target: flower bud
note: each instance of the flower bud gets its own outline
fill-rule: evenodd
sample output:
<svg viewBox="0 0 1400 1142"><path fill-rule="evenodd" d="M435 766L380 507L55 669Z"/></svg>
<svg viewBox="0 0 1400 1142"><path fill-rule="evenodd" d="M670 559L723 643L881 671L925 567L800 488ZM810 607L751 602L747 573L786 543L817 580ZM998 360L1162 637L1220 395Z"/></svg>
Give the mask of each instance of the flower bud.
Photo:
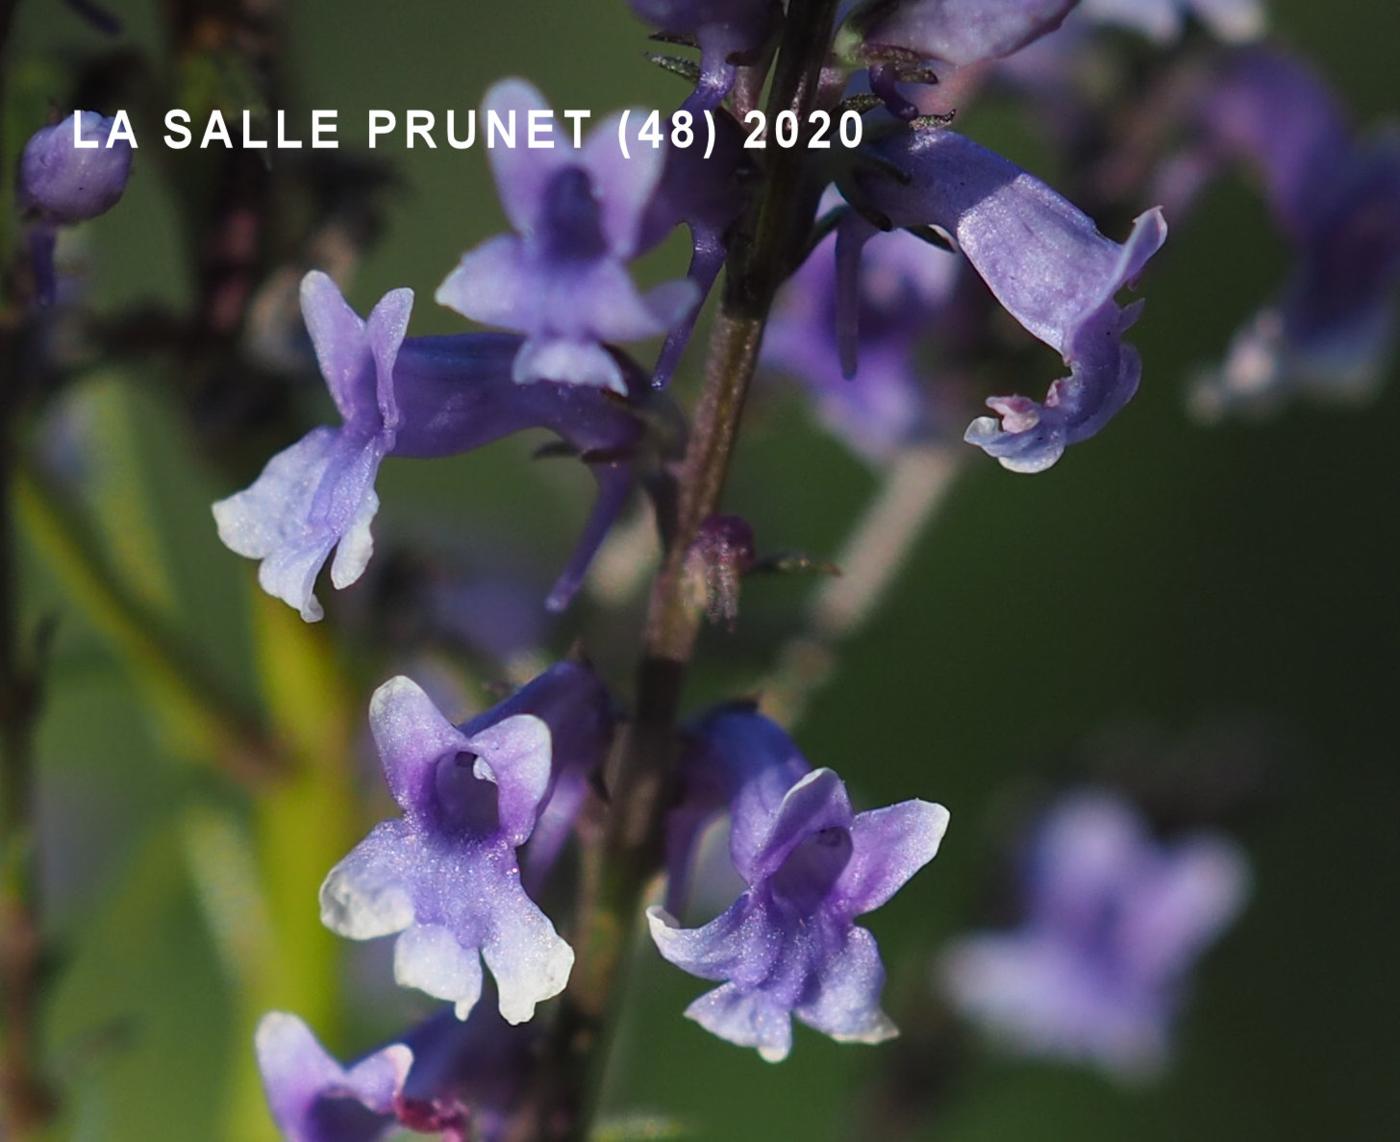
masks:
<svg viewBox="0 0 1400 1142"><path fill-rule="evenodd" d="M20 209L36 214L44 222L61 225L78 223L104 213L119 201L130 175L134 148L124 139L107 144L113 120L91 111L81 111L35 133L24 147L19 166L18 191ZM99 144L94 148L76 148L74 118L78 117L81 139Z"/></svg>

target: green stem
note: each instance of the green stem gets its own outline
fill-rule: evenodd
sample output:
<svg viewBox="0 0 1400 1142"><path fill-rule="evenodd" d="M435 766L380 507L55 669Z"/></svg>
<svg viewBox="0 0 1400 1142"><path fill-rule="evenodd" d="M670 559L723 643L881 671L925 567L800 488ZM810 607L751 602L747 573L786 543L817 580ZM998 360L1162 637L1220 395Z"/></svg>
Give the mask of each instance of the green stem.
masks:
<svg viewBox="0 0 1400 1142"><path fill-rule="evenodd" d="M106 555L76 506L33 467L21 461L13 479L17 511L28 538L64 583L69 596L81 604L90 620L115 642L120 651L169 694L210 737L211 752L224 770L243 783L258 786L286 769L285 749L267 731L258 716L224 685L197 650L182 640L167 621L131 590Z"/></svg>
<svg viewBox="0 0 1400 1142"><path fill-rule="evenodd" d="M619 984L647 883L661 866L661 828L679 750L678 720L685 677L703 617L684 575L685 559L702 525L719 507L772 298L804 246L812 212L804 209L805 146L793 148L770 147L765 181L732 235L724 296L710 339L704 386L681 472L676 529L652 586L637 677L634 716L619 741L604 779L611 799L608 825L601 841L586 852L580 907L576 922L576 966L542 1059L537 1081L511 1136L518 1139L586 1139L601 1091L613 1014L620 1001ZM779 111L792 110L804 126L814 105L832 34L836 0L790 0L767 106L770 124Z"/></svg>

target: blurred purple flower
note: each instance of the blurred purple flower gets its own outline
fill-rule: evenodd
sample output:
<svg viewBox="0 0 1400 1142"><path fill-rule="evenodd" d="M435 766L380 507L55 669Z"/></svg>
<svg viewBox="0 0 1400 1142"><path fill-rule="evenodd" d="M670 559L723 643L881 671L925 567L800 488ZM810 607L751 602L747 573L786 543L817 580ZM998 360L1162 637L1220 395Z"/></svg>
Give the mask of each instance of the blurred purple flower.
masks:
<svg viewBox="0 0 1400 1142"><path fill-rule="evenodd" d="M274 1120L287 1142L375 1142L395 1120L394 1108L414 1060L412 1049L402 1044L387 1046L346 1069L327 1053L304 1023L294 1015L277 1012L264 1016L257 1029L255 1043L259 1067Z"/></svg>
<svg viewBox="0 0 1400 1142"><path fill-rule="evenodd" d="M492 1008L482 1005L463 1023L448 1008L409 1029L399 1042L379 1049L346 1070L329 1056L297 1016L272 1012L261 1021L255 1038L259 1065L274 1118L288 1142L374 1142L396 1127L437 1134L447 1142L492 1142L505 1136L506 1126L528 1072L531 1030L506 1024Z"/></svg>
<svg viewBox="0 0 1400 1142"><path fill-rule="evenodd" d="M931 336L945 335L955 295L962 280L960 260L901 230L872 235L862 250L854 305L839 307L834 236L818 246L780 292L764 336L763 361L801 381L812 394L823 423L854 450L873 462L883 462L902 446L929 436L941 420L936 390L917 358L918 347ZM854 318L859 322L859 363L856 358L855 328L839 329L837 323Z"/></svg>
<svg viewBox="0 0 1400 1142"><path fill-rule="evenodd" d="M1066 798L1051 810L1034 839L1024 873L1024 923L1015 931L967 936L950 946L938 965L944 989L957 1009L1021 1051L1093 1063L1123 1078L1145 1078L1159 1070L1168 1059L1171 1029L1194 961L1243 907L1249 879L1245 857L1232 843L1218 836L1197 835L1169 845L1156 842L1131 807L1103 793L1082 793Z"/></svg>
<svg viewBox="0 0 1400 1142"><path fill-rule="evenodd" d="M372 699L370 720L390 789L405 815L379 824L328 876L321 890L321 919L332 931L356 940L395 934L395 981L456 1005L458 1017L465 1019L480 996L483 957L496 980L502 1017L513 1024L530 1020L538 1003L559 993L566 984L574 958L572 950L522 887L516 851L530 838L551 784L552 736L549 726L534 714L492 712L461 730L452 725L413 681L401 676L382 685Z"/></svg>
<svg viewBox="0 0 1400 1142"><path fill-rule="evenodd" d="M1054 464L1066 447L1095 435L1135 393L1141 374L1140 356L1121 338L1140 313L1141 302L1121 308L1114 297L1135 280L1165 239L1166 225L1158 208L1139 216L1126 243L1121 245L1102 236L1089 218L1054 191L1007 160L948 130L896 130L868 147L873 163L853 169L842 191L853 205L897 227L937 227L950 235L1003 307L1027 330L1060 353L1072 374L1053 383L1043 405L1023 396L994 396L986 402L1002 418L981 417L971 423L965 437L1014 472L1039 472ZM852 212L837 228L837 260L845 328L855 329L861 249L880 231L864 217Z"/></svg>
<svg viewBox="0 0 1400 1142"><path fill-rule="evenodd" d="M1161 176L1162 191L1181 208L1228 162L1242 160L1257 169L1273 215L1295 250L1295 267L1278 300L1256 314L1237 335L1221 368L1203 379L1194 397L1199 411L1208 416L1275 404L1294 390L1341 398L1367 396L1379 381L1395 344L1400 273L1400 133L1392 127L1367 138L1356 138L1330 89L1301 61L1272 49L1250 49L1232 53L1199 90L1189 113L1193 141L1167 164Z"/></svg>
<svg viewBox="0 0 1400 1142"><path fill-rule="evenodd" d="M133 146L122 138L106 144L115 121L92 111L76 111L58 123L40 129L28 140L19 159L16 188L19 209L32 219L27 236L39 300L46 305L52 301L56 290L53 259L57 228L97 217L118 203L129 180L134 154ZM76 148L75 131L95 147Z"/></svg>
<svg viewBox="0 0 1400 1142"><path fill-rule="evenodd" d="M332 549L337 550L331 572L333 586L343 588L358 580L374 549L370 527L379 503L373 484L384 456L435 457L465 452L527 428L542 427L557 433L590 466L600 493L576 549L546 604L560 610L575 593L592 558L636 483L632 453L643 435L643 424L629 403L598 391L550 381L519 387L509 379L521 339L496 333L404 340L413 296L406 288L390 292L364 322L350 309L329 276L313 271L302 281L302 307L323 374L343 419L340 429L319 428L274 457L250 488L213 505L221 539L233 552L260 560L259 579L265 591L297 608L306 621L318 621L323 613L313 586ZM643 400L647 387L628 363L635 394Z"/></svg>
<svg viewBox="0 0 1400 1142"><path fill-rule="evenodd" d="M717 795L727 792L731 816L731 857L748 888L724 914L699 929L682 929L670 914L657 906L647 911L653 939L663 957L690 973L722 984L692 1003L685 1013L719 1038L756 1049L766 1061L780 1061L790 1052L792 1017L840 1041L878 1043L898 1033L879 1005L885 972L873 937L854 918L879 907L935 855L949 816L943 807L918 800L855 815L841 780L829 768L810 771L793 743L776 725L752 711L727 708L698 727L699 748L691 753L700 812L676 816L672 822L687 837Z"/></svg>
<svg viewBox="0 0 1400 1142"><path fill-rule="evenodd" d="M620 119L612 117L595 128L582 148L495 147L489 152L502 203L517 234L496 237L469 251L438 289L435 300L469 318L526 334L512 365L512 378L521 383L550 380L611 389L625 396L629 388L621 366L604 344L631 341L662 334L689 316L697 301L697 287L688 280L671 281L642 295L625 267L639 252L644 216L662 178L666 152L636 138L644 116L633 114L631 158L624 157L619 142ZM531 113L549 110L538 90L521 80L506 80L490 88L482 110L527 123Z"/></svg>

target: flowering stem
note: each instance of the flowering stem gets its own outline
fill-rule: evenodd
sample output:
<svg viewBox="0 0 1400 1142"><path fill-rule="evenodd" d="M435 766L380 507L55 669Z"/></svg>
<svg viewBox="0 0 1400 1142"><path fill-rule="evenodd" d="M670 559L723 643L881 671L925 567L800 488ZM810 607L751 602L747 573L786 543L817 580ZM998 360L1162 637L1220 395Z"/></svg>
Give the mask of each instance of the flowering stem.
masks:
<svg viewBox="0 0 1400 1142"><path fill-rule="evenodd" d="M804 211L805 147L768 149L764 181L730 238L724 295L710 338L703 388L681 472L676 527L652 587L637 678L634 715L609 764L605 782L610 800L608 828L588 853L575 942L578 959L531 1096L515 1127L514 1138L586 1138L603 1079L609 1014L619 1001L617 985L646 885L660 865L661 824L679 745L677 728L683 685L703 615L684 578L685 559L703 523L719 506L772 298L805 242L812 212ZM790 0L768 100L768 119L790 108L805 125L814 106L829 48L837 0Z"/></svg>

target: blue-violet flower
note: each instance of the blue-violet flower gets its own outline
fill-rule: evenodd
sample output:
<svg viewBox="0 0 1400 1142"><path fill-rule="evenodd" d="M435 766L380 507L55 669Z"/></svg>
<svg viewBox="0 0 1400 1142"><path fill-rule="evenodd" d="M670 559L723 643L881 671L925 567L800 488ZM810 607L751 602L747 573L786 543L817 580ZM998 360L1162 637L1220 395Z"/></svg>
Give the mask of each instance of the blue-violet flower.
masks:
<svg viewBox="0 0 1400 1142"><path fill-rule="evenodd" d="M55 291L53 258L57 227L79 223L103 214L120 200L130 176L135 149L122 136L109 140L115 121L92 111L76 111L61 121L37 131L27 142L20 156L17 174L17 197L20 210L32 218L27 237L38 294L44 304L52 301ZM87 145L76 147L75 131Z"/></svg>
<svg viewBox="0 0 1400 1142"><path fill-rule="evenodd" d="M321 919L332 931L356 940L395 934L395 981L456 1005L457 1017L466 1019L482 991L482 957L496 980L501 1014L510 1024L530 1020L538 1003L559 993L565 985L575 956L522 886L516 851L530 838L551 784L551 728L535 714L511 712L467 732L452 725L413 681L401 676L381 685L371 701L370 721L388 785L404 816L378 825L328 876L321 890Z"/></svg>
<svg viewBox="0 0 1400 1142"><path fill-rule="evenodd" d="M699 804L707 807L727 792L731 816L731 858L748 887L725 913L699 929L684 929L661 907L648 910L652 936L662 956L691 974L722 984L693 1002L685 1014L722 1039L756 1049L768 1062L784 1059L790 1050L792 1017L840 1041L881 1042L898 1032L879 1004L885 972L872 934L854 923L855 917L878 908L935 855L949 817L944 807L916 799L871 812L853 813L843 782L829 769L810 770L792 742L773 722L750 710L730 708L709 717L697 730L698 745L688 762ZM692 836L695 819L682 809L676 823L684 835Z"/></svg>
<svg viewBox="0 0 1400 1142"><path fill-rule="evenodd" d="M1169 163L1161 179L1165 194L1183 205L1229 160L1244 160L1258 171L1274 217L1295 251L1295 268L1277 300L1257 313L1236 336L1221 367L1201 379L1193 396L1197 412L1212 418L1234 409L1263 410L1298 390L1322 397L1355 398L1369 396L1383 375L1397 337L1397 295L1400 291L1400 133L1393 126L1366 137L1355 136L1333 94L1305 64L1281 52L1260 48L1233 52L1199 91L1191 113L1194 141Z"/></svg>
<svg viewBox="0 0 1400 1142"><path fill-rule="evenodd" d="M258 578L265 591L297 608L308 622L324 615L313 585L333 548L332 584L342 589L359 579L373 551L370 526L379 507L374 482L384 456L433 457L463 453L527 428L543 427L559 435L588 465L598 485L598 499L573 554L547 602L552 610L562 609L580 586L589 563L637 482L631 454L644 432L629 403L598 391L550 381L519 387L511 382L511 363L521 345L520 338L497 333L405 339L413 292L402 288L385 295L365 322L351 310L328 275L312 271L302 282L301 306L324 377L342 417L341 428L319 427L271 460L251 487L213 505L220 538L234 552L261 561ZM647 384L628 362L633 391L644 396Z"/></svg>
<svg viewBox="0 0 1400 1142"><path fill-rule="evenodd" d="M1079 793L1054 806L1035 836L1023 871L1024 923L1016 931L975 934L956 942L940 961L944 990L957 1008L1019 1051L1094 1063L1114 1074L1130 1078L1150 1077L1167 1059L1171 1029L1192 963L1242 908L1249 880L1245 858L1232 843L1218 836L1196 835L1169 845L1154 841L1135 811L1106 793Z"/></svg>
<svg viewBox="0 0 1400 1142"><path fill-rule="evenodd" d="M513 379L524 384L548 379L608 388L625 395L629 389L621 367L604 343L632 341L664 333L687 317L697 302L697 288L688 280L672 281L642 294L632 281L626 264L638 254L644 216L662 177L667 152L635 138L625 158L620 145L618 117L611 117L595 128L581 148L493 147L489 155L502 203L517 234L496 237L469 251L438 289L435 300L469 318L526 334L512 365ZM519 79L496 83L486 95L482 112L527 123L532 112L546 112L549 106L535 88ZM630 126L635 135L641 131L643 116L634 113Z"/></svg>
<svg viewBox="0 0 1400 1142"><path fill-rule="evenodd" d="M1002 418L980 417L969 426L965 437L1014 472L1039 472L1053 465L1067 446L1095 435L1133 395L1140 381L1141 358L1121 337L1138 317L1142 302L1121 308L1114 298L1124 286L1133 283L1165 239L1166 225L1159 208L1141 215L1122 246L1103 236L1088 217L1044 184L1005 159L952 131L899 129L869 145L871 163L853 168L841 190L852 204L894 226L934 226L949 234L1004 308L1027 330L1060 353L1072 374L1053 383L1043 404L1022 396L995 396L986 402ZM838 227L837 259L848 329L855 327L860 250L879 230L854 211Z"/></svg>

